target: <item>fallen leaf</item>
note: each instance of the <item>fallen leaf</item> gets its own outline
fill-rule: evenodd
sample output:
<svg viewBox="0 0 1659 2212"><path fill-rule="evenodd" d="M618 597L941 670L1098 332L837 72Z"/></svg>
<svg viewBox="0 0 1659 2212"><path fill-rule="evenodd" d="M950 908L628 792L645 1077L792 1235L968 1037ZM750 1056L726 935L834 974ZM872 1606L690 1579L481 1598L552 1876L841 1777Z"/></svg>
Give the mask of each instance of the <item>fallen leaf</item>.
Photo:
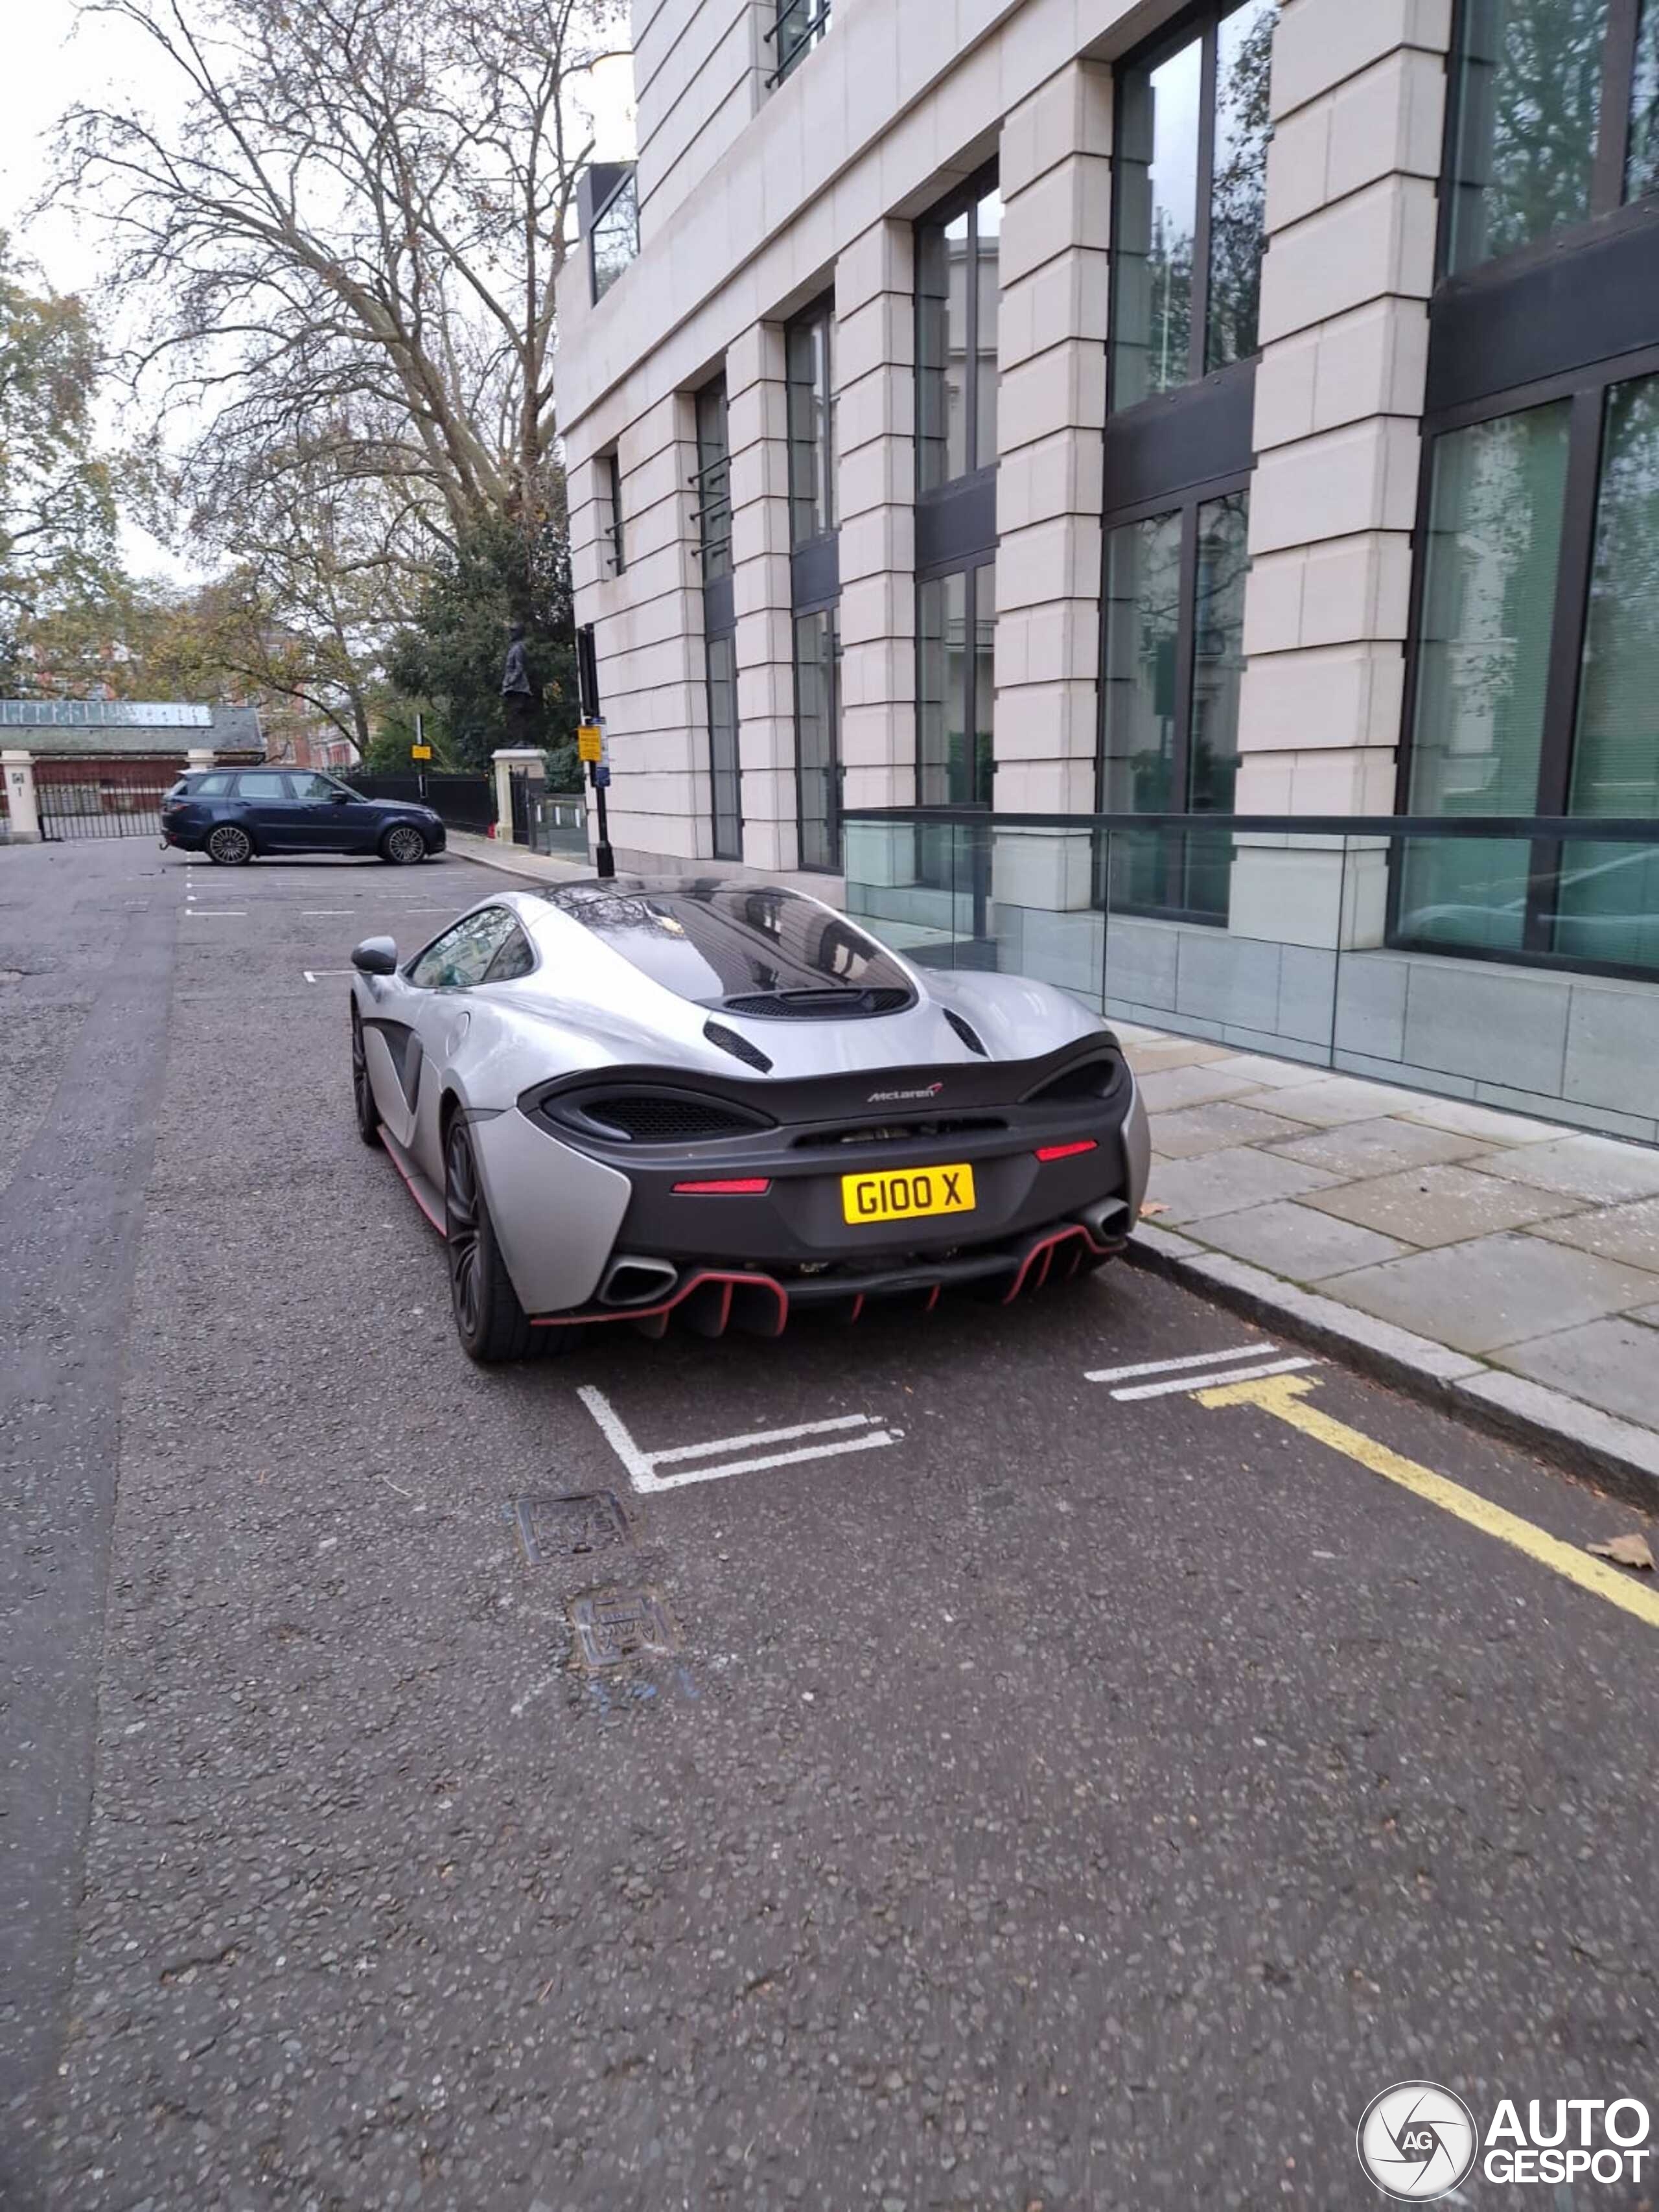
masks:
<svg viewBox="0 0 1659 2212"><path fill-rule="evenodd" d="M1606 1543L1592 1543L1586 1547L1592 1553L1622 1565L1645 1571L1654 1571L1656 1564L1647 1537L1640 1533L1620 1534Z"/></svg>
<svg viewBox="0 0 1659 2212"><path fill-rule="evenodd" d="M1166 1213L1170 1209L1165 1202L1148 1200L1143 1201L1139 1209L1140 1218L1150 1218Z"/></svg>

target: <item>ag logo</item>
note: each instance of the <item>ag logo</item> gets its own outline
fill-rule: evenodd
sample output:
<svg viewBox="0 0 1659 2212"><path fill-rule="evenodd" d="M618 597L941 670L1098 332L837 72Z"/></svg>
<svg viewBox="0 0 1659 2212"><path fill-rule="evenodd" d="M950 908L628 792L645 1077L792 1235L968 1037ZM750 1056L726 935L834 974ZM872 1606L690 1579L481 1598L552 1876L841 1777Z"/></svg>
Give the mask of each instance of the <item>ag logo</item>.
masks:
<svg viewBox="0 0 1659 2212"><path fill-rule="evenodd" d="M1441 2198L1458 2187L1474 2166L1479 2150L1478 2133L1469 2108L1453 2093L1432 2082L1413 2081L1395 2084L1371 2100L1362 2117L1357 2136L1358 2155L1364 2172L1377 2188L1400 2201L1422 2203Z"/></svg>

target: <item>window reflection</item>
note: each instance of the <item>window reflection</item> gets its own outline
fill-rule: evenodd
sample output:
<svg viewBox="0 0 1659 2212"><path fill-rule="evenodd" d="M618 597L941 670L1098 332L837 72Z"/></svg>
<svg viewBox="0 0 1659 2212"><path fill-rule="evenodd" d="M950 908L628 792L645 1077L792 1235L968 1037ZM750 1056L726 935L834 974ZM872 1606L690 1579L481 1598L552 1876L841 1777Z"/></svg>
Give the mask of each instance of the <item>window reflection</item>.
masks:
<svg viewBox="0 0 1659 2212"><path fill-rule="evenodd" d="M1457 83L1457 118L1449 264L1455 272L1519 249L1591 214L1608 0L1469 0L1464 12Z"/></svg>
<svg viewBox="0 0 1659 2212"><path fill-rule="evenodd" d="M1196 39L1152 69L1132 69L1125 77L1119 125L1121 137L1117 167L1118 222L1113 316L1114 404L1125 407L1189 381L1194 252L1198 200L1198 125L1202 71L1202 40Z"/></svg>

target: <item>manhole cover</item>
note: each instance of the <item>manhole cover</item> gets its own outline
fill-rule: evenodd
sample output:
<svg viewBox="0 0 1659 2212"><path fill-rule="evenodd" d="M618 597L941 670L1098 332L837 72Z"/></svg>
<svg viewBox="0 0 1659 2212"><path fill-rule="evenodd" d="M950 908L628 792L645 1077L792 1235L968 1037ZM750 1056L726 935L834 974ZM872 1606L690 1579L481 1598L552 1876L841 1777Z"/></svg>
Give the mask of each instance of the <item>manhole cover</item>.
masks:
<svg viewBox="0 0 1659 2212"><path fill-rule="evenodd" d="M635 1656L674 1654L679 1648L679 1634L658 1590L645 1589L612 1590L572 1601L568 1611L583 1665L591 1668L611 1668Z"/></svg>
<svg viewBox="0 0 1659 2212"><path fill-rule="evenodd" d="M604 1550L632 1547L632 1532L618 1498L609 1491L592 1493L522 1498L514 1502L513 1515L528 1565L539 1566L552 1559L584 1556Z"/></svg>

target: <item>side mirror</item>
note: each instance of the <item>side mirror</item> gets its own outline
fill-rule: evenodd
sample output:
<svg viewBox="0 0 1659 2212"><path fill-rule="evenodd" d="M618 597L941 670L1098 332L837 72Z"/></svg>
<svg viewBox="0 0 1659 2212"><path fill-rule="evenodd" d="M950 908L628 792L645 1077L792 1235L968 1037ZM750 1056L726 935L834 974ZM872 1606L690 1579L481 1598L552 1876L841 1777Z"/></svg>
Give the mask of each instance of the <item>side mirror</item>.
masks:
<svg viewBox="0 0 1659 2212"><path fill-rule="evenodd" d="M331 804L342 804L348 803L350 797L349 793L338 787L331 788L329 797Z"/></svg>
<svg viewBox="0 0 1659 2212"><path fill-rule="evenodd" d="M352 966L365 975L392 975L397 970L398 960L395 941L388 937L376 937L362 941L351 953Z"/></svg>

